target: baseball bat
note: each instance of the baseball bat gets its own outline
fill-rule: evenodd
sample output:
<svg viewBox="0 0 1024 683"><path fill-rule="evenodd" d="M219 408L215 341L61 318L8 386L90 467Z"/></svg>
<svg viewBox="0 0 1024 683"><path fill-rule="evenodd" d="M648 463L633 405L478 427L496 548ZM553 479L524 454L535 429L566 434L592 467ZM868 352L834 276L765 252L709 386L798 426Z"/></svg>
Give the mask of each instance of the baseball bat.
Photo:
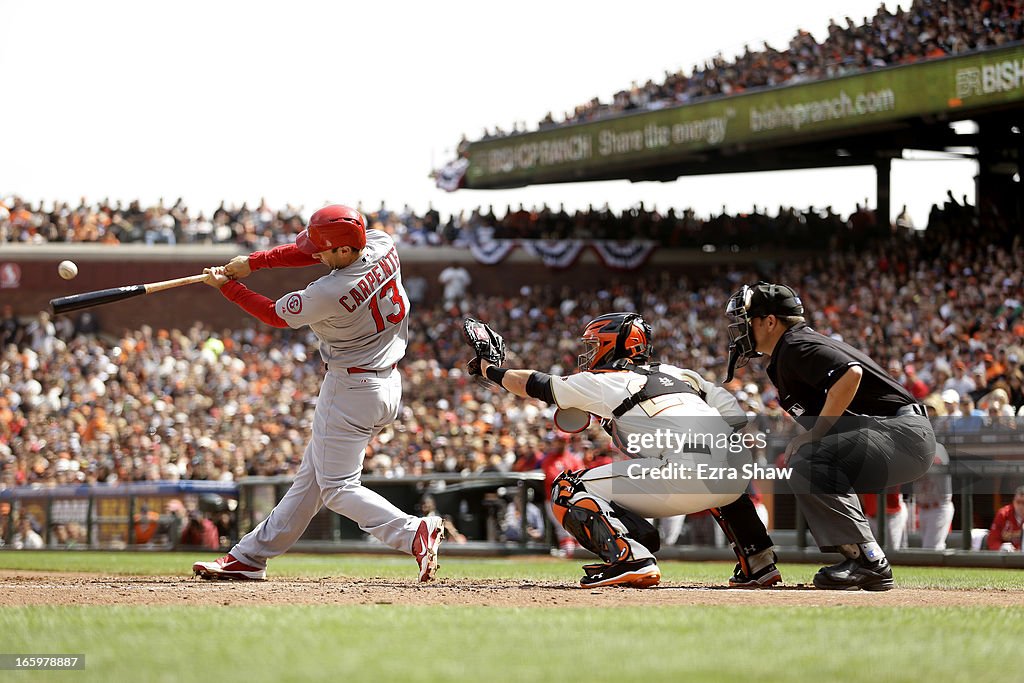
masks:
<svg viewBox="0 0 1024 683"><path fill-rule="evenodd" d="M205 274L199 274L154 283L130 285L70 295L52 299L50 303L54 314L61 314L110 303L120 301L144 294L149 294L173 288L205 281L209 277Z"/></svg>

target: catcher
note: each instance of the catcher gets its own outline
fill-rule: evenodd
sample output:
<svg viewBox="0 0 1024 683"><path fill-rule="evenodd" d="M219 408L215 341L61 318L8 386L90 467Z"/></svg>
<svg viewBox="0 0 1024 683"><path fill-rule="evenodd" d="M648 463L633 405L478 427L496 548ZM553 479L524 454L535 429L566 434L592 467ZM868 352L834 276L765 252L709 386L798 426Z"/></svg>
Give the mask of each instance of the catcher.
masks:
<svg viewBox="0 0 1024 683"><path fill-rule="evenodd" d="M469 373L488 379L517 396L535 398L557 406L556 424L567 424L565 413L583 411L583 426L590 420L586 413L598 416L616 446L633 459L560 475L551 487L555 519L585 547L604 561L584 566L580 587L626 586L647 587L659 584L661 576L654 554L661 547L657 529L645 518L661 518L710 509L731 543L739 561L729 583L730 587L765 588L781 581L771 540L746 493L747 480L715 477L715 473L734 471L748 452L722 445L748 422L733 395L692 371L656 362L650 341L651 327L636 313L613 313L600 316L586 325L581 340L585 348L578 360L580 372L563 378L532 370L503 368L506 348L502 337L481 322L467 318L463 331L476 356L468 364Z"/></svg>

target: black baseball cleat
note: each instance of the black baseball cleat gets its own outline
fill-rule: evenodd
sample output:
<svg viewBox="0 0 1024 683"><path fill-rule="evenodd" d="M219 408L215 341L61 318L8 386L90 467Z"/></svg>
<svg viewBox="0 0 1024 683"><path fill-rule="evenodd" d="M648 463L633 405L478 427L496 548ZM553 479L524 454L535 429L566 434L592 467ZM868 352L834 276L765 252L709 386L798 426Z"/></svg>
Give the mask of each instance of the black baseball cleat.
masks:
<svg viewBox="0 0 1024 683"><path fill-rule="evenodd" d="M781 574L774 563L769 564L761 569L749 575L743 572L741 566L738 562L735 567L733 576L730 578L728 584L730 588L738 588L757 589L770 588L775 585L782 582Z"/></svg>
<svg viewBox="0 0 1024 683"><path fill-rule="evenodd" d="M891 567L884 557L876 562L865 561L861 558L855 559L847 559L837 564L825 567L819 570L813 579L813 585L817 588L827 590L850 590L887 591L895 587Z"/></svg>
<svg viewBox="0 0 1024 683"><path fill-rule="evenodd" d="M580 579L580 588L590 588L616 586L643 588L655 586L660 582L661 574L654 558L650 557L639 560L634 560L605 564L586 565L584 569L587 575Z"/></svg>

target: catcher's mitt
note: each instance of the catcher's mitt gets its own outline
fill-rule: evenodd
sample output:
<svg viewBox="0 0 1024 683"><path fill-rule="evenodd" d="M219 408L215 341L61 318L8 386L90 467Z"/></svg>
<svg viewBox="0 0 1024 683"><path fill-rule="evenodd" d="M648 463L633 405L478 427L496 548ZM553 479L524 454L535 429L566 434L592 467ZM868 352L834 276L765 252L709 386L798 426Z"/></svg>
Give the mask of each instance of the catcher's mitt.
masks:
<svg viewBox="0 0 1024 683"><path fill-rule="evenodd" d="M480 375L480 359L486 360L492 364L500 366L504 363L506 355L505 343L501 335L495 332L487 325L473 318L465 318L463 325L463 332L467 341L473 349L475 356L469 366L471 374Z"/></svg>

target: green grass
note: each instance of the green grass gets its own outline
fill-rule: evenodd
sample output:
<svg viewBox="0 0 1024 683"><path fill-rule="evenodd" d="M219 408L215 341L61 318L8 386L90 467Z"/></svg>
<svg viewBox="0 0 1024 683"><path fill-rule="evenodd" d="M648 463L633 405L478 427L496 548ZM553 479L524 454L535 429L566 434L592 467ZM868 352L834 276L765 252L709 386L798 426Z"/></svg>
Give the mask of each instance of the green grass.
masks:
<svg viewBox="0 0 1024 683"><path fill-rule="evenodd" d="M195 559L213 559L214 554L147 552L91 552L42 551L38 552L0 552L0 569L35 571L95 572L105 574L187 576ZM409 558L397 555L315 555L287 554L272 561L269 567L269 577L316 578L331 577L412 579L416 568ZM439 577L457 579L505 578L539 581L563 581L574 584L580 573L578 561L558 561L547 558L497 558L493 559L445 558L443 554ZM1024 571L1003 569L969 569L934 567L895 567L898 586L920 588L1024 590ZM724 583L732 570L732 563L660 561L665 582L705 582ZM809 582L818 565L781 564L781 570L790 583Z"/></svg>
<svg viewBox="0 0 1024 683"><path fill-rule="evenodd" d="M882 607L639 607L538 609L498 607L413 606L392 605L230 607L0 607L0 651L12 653L86 653L85 672L28 672L0 675L0 680L65 681L402 681L558 681L759 681L965 681L1014 680L1022 608ZM0 569L188 576L194 553L2 552ZM412 561L401 556L295 555L280 557L270 565L273 577L413 578ZM526 581L576 581L580 563L539 558L483 559L446 558L441 575L453 579L516 578ZM901 586L1024 590L1020 571L899 567L896 575ZM664 562L666 580L724 582L731 564ZM782 568L791 582L808 580L816 568L811 565L787 565Z"/></svg>
<svg viewBox="0 0 1024 683"><path fill-rule="evenodd" d="M749 610L745 608L607 608L548 610L466 607L353 606L349 607L173 608L13 608L0 610L4 651L86 653L86 672L19 673L25 680L258 681L669 681L972 681L1012 680L1015 676L1005 657L1013 651L1022 612L1008 609L898 608L806 608Z"/></svg>

